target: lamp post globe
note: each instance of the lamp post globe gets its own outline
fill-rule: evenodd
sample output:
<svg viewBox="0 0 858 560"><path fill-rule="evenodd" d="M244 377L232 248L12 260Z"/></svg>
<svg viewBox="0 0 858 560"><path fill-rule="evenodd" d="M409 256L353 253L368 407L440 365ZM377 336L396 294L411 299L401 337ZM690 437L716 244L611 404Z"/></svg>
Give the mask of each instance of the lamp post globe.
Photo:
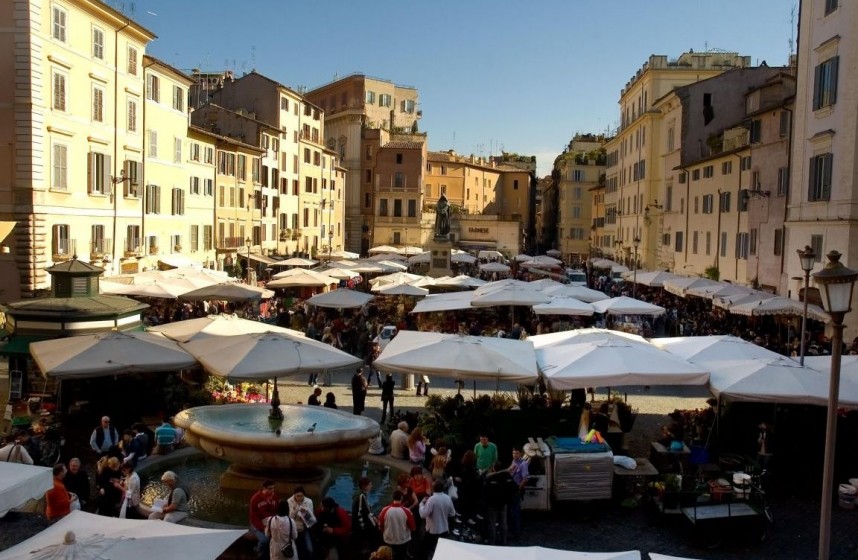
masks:
<svg viewBox="0 0 858 560"><path fill-rule="evenodd" d="M817 255L810 246L806 246L803 250L797 250L804 276L803 309L800 344L800 365L804 365L805 350L806 342L806 333L808 301L809 278L814 266Z"/></svg>

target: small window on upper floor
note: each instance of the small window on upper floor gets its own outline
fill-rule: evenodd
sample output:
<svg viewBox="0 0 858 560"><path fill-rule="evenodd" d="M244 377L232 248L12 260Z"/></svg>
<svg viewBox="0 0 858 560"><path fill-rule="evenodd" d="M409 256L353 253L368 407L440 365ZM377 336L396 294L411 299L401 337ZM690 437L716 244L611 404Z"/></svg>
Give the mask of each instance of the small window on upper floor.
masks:
<svg viewBox="0 0 858 560"><path fill-rule="evenodd" d="M825 10L824 14L827 16L834 11L839 7L839 0L825 0Z"/></svg>
<svg viewBox="0 0 858 560"><path fill-rule="evenodd" d="M185 107L184 98L185 98L184 91L180 86L173 86L173 109L184 112L184 105Z"/></svg>
<svg viewBox="0 0 858 560"><path fill-rule="evenodd" d="M97 59L102 60L104 59L104 33L101 29L97 28L92 28L92 56Z"/></svg>
<svg viewBox="0 0 858 560"><path fill-rule="evenodd" d="M136 76L137 74L137 48L129 46L128 49L128 61L127 70L128 74Z"/></svg>
<svg viewBox="0 0 858 560"><path fill-rule="evenodd" d="M67 43L67 24L68 14L66 10L58 6L52 6L52 37L60 42Z"/></svg>
<svg viewBox="0 0 858 560"><path fill-rule="evenodd" d="M396 163L398 164L402 164L403 162L403 154L401 153L397 153L396 156Z"/></svg>

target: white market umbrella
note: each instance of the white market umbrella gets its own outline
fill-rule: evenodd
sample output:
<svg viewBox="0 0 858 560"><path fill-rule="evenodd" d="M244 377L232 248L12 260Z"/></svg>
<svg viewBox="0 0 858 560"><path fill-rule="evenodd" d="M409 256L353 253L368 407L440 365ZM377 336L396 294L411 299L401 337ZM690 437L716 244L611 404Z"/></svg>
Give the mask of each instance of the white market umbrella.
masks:
<svg viewBox="0 0 858 560"><path fill-rule="evenodd" d="M375 263L367 261L364 261L350 267L351 271L352 270L359 273L378 273L385 272L385 269Z"/></svg>
<svg viewBox="0 0 858 560"><path fill-rule="evenodd" d="M448 288L458 288L462 289L477 288L487 285L486 281L465 275L459 275L455 277L449 277L442 280L440 278L434 282L434 285L441 286Z"/></svg>
<svg viewBox="0 0 858 560"><path fill-rule="evenodd" d="M461 379L506 381L524 383L536 381L538 374L533 346L530 342L501 338L412 331L400 331L385 348L374 362L374 367L380 371L393 373L406 371L411 373Z"/></svg>
<svg viewBox="0 0 858 560"><path fill-rule="evenodd" d="M601 343L606 341L629 342L642 345L651 348L652 344L641 336L620 331L598 328L584 328L579 329L529 336L527 340L533 343L536 349L545 348L551 346L563 346L572 344L591 343Z"/></svg>
<svg viewBox="0 0 858 560"><path fill-rule="evenodd" d="M804 308L804 303L789 298L781 297L775 297L757 302L750 302L742 304L733 304L727 309L731 313L749 316L780 315L803 316ZM821 307L812 304L808 304L807 309L807 317L819 321L826 322L830 320L829 316Z"/></svg>
<svg viewBox="0 0 858 560"><path fill-rule="evenodd" d="M424 277L410 284L417 287L426 287L434 285L437 283L437 279L428 276L424 276Z"/></svg>
<svg viewBox="0 0 858 560"><path fill-rule="evenodd" d="M346 288L341 288L331 291L313 296L306 301L307 304L319 307L344 309L349 308L359 308L375 298L374 296Z"/></svg>
<svg viewBox="0 0 858 560"><path fill-rule="evenodd" d="M177 342L188 342L201 339L215 337L225 337L243 334L271 332L280 332L303 338L304 333L291 329L269 325L265 323L241 318L236 315L224 314L206 316L205 317L185 320L147 328L149 332L157 333Z"/></svg>
<svg viewBox="0 0 858 560"><path fill-rule="evenodd" d="M475 290L475 295L480 295L512 287L517 287L537 291L537 289L528 282L509 278L507 279L499 280L486 283L482 286Z"/></svg>
<svg viewBox="0 0 858 560"><path fill-rule="evenodd" d="M666 310L662 307L629 297L622 296L594 302L592 306L597 313L605 313L611 315L639 315L658 316L664 314Z"/></svg>
<svg viewBox="0 0 858 560"><path fill-rule="evenodd" d="M377 246L369 249L369 254L386 253L396 253L398 248L391 246L383 245L381 246Z"/></svg>
<svg viewBox="0 0 858 560"><path fill-rule="evenodd" d="M524 254L519 254L514 257L515 262L524 262L532 260L534 257L530 255Z"/></svg>
<svg viewBox="0 0 858 560"><path fill-rule="evenodd" d="M319 256L325 257L329 257L332 259L355 259L359 257L359 254L343 250L335 250L328 254L323 254Z"/></svg>
<svg viewBox="0 0 858 560"><path fill-rule="evenodd" d="M614 266L618 264L614 261L609 259L599 258L594 258L590 261L593 268L602 269L610 269Z"/></svg>
<svg viewBox="0 0 858 560"><path fill-rule="evenodd" d="M665 281L677 278L677 276L671 273L662 271L644 272L639 271L631 278L625 278L628 280L632 280L641 285L652 287L662 287Z"/></svg>
<svg viewBox="0 0 858 560"><path fill-rule="evenodd" d="M339 280L326 275L309 270L301 269L291 269L298 271L297 273L267 282L266 287L270 289L296 287L311 287L326 286L339 283Z"/></svg>
<svg viewBox="0 0 858 560"><path fill-rule="evenodd" d="M533 311L538 315L558 315L581 316L592 316L594 312L592 305L570 297L558 297L552 298L548 303L533 305Z"/></svg>
<svg viewBox="0 0 858 560"><path fill-rule="evenodd" d="M611 297L600 291L581 286L575 286L563 285L561 286L547 286L542 290L551 296L558 297L573 297L582 301L589 303L610 299Z"/></svg>
<svg viewBox="0 0 858 560"><path fill-rule="evenodd" d="M754 302L758 302L776 297L774 294L769 293L756 290L753 290L749 293L740 292L724 296L713 297L712 302L713 306L727 309L734 304L737 305Z"/></svg>
<svg viewBox="0 0 858 560"><path fill-rule="evenodd" d="M216 284L187 292L181 295L179 299L187 301L202 301L206 300L227 301L241 301L267 299L273 296L272 291L245 284L233 283L224 283L222 284Z"/></svg>
<svg viewBox="0 0 858 560"><path fill-rule="evenodd" d="M684 290L685 295L690 295L698 297L711 298L711 294L718 292L730 285L730 283L719 281L712 281L715 283L709 284L709 283L694 285Z"/></svg>
<svg viewBox="0 0 858 560"><path fill-rule="evenodd" d="M408 263L411 264L429 263L431 259L431 253L428 251L422 253L414 255L408 258Z"/></svg>
<svg viewBox="0 0 858 560"><path fill-rule="evenodd" d="M340 280L348 280L360 276L359 272L348 269L342 268L331 268L321 272L324 274L332 278Z"/></svg>
<svg viewBox="0 0 858 560"><path fill-rule="evenodd" d="M780 356L776 359L766 360L750 360L707 362L700 364L710 370L709 389L717 397L725 396L737 401L796 404L810 404L824 406L828 404L829 376L806 366L802 366L787 357ZM858 405L858 384L844 377L841 382L839 397L840 405L851 406Z"/></svg>
<svg viewBox="0 0 858 560"><path fill-rule="evenodd" d="M479 267L480 271L493 273L496 272L501 273L510 271L510 267L504 264L497 262L490 262L488 263L480 264Z"/></svg>
<svg viewBox="0 0 858 560"><path fill-rule="evenodd" d="M99 290L101 294L164 299L178 299L179 296L197 288L180 286L173 283L129 284L124 284L105 281L99 282Z"/></svg>
<svg viewBox="0 0 858 560"><path fill-rule="evenodd" d="M382 271L390 273L406 271L408 268L407 266L396 261L386 260L381 261L377 261L375 264L382 269Z"/></svg>
<svg viewBox="0 0 858 560"><path fill-rule="evenodd" d="M670 293L679 296L685 297L687 290L710 286L717 287L722 287L721 283L717 281L699 277L679 277L663 281L663 288Z"/></svg>
<svg viewBox="0 0 858 560"><path fill-rule="evenodd" d="M402 284L408 284L422 279L424 276L403 272L398 272L390 274L376 277L369 281L373 287L373 291L376 291L384 286Z"/></svg>
<svg viewBox="0 0 858 560"><path fill-rule="evenodd" d="M398 261L407 262L407 258L404 256L394 252L390 253L379 253L375 254L367 259L366 260L371 262L386 261Z"/></svg>
<svg viewBox="0 0 858 560"><path fill-rule="evenodd" d="M617 338L598 342L553 345L540 348L536 351L539 367L551 387L564 390L600 386L656 385L701 385L707 382L709 375L704 368L681 359L654 347L632 341Z"/></svg>
<svg viewBox="0 0 858 560"><path fill-rule="evenodd" d="M627 272L630 270L627 266L620 264L615 264L611 266L611 272L614 273L622 273Z"/></svg>
<svg viewBox="0 0 858 560"><path fill-rule="evenodd" d="M471 303L473 307L490 307L507 305L512 306L518 305L531 306L543 303L548 303L551 298L546 294L540 291L528 287L510 286L509 287L498 289L475 295Z"/></svg>
<svg viewBox="0 0 858 560"><path fill-rule="evenodd" d="M555 266L560 266L562 263L562 261L556 258L546 255L541 255L534 257L528 261L528 264L539 263L539 264Z"/></svg>
<svg viewBox="0 0 858 560"><path fill-rule="evenodd" d="M455 253L451 255L451 262L459 264L472 264L476 262L477 258L469 254L461 252L463 253Z"/></svg>
<svg viewBox="0 0 858 560"><path fill-rule="evenodd" d="M183 344L183 348L200 362L209 373L223 377L263 380L290 375L305 374L343 368L360 364L362 360L335 348L330 345L307 338L298 337L283 333L268 332L242 335L226 338L211 338L192 341Z"/></svg>
<svg viewBox="0 0 858 560"><path fill-rule="evenodd" d="M9 511L22 506L29 501L41 499L47 491L53 487L53 481L52 468L11 462L0 462L0 519Z"/></svg>
<svg viewBox="0 0 858 560"><path fill-rule="evenodd" d="M432 560L641 560L641 554L638 550L617 552L581 552L548 548L536 546L522 547L515 547L497 546L467 543L444 538L438 540L438 544Z"/></svg>
<svg viewBox="0 0 858 560"><path fill-rule="evenodd" d="M722 287L714 287L692 288L688 290L688 294L691 295L713 299L721 297L733 297L738 296L743 297L752 294L755 290L748 287L730 283L723 283Z"/></svg>
<svg viewBox="0 0 858 560"><path fill-rule="evenodd" d="M311 266L316 265L319 261L298 257L294 257L276 262L270 266Z"/></svg>
<svg viewBox="0 0 858 560"><path fill-rule="evenodd" d="M429 293L427 289L407 284L395 284L391 285L387 285L378 290L379 295L402 295L418 297L425 297Z"/></svg>
<svg viewBox="0 0 858 560"><path fill-rule="evenodd" d="M116 559L127 560L210 560L218 557L234 542L246 533L245 529L237 530L203 529L183 524L106 517L81 511L73 511L38 534L0 553L0 560L57 560L61 559L98 560Z"/></svg>
<svg viewBox="0 0 858 560"><path fill-rule="evenodd" d="M559 250L555 249L551 249L546 251L546 255L559 258L562 254L563 253Z"/></svg>
<svg viewBox="0 0 858 560"><path fill-rule="evenodd" d="M738 337L727 335L706 336L658 338L651 339L653 345L674 355L694 363L729 360L762 359L777 359L781 355Z"/></svg>
<svg viewBox="0 0 858 560"><path fill-rule="evenodd" d="M406 256L411 256L420 254L424 252L424 248L413 246L406 246L395 250L398 254Z"/></svg>
<svg viewBox="0 0 858 560"><path fill-rule="evenodd" d="M550 278L544 278L532 281L527 284L536 289L545 291L551 288L557 288L564 287L567 285Z"/></svg>
<svg viewBox="0 0 858 560"><path fill-rule="evenodd" d="M146 332L108 332L102 333L69 337L31 343L30 352L43 374L56 378L87 378L131 373L176 371L196 365L196 360L175 342L158 334Z"/></svg>
<svg viewBox="0 0 858 560"><path fill-rule="evenodd" d="M471 302L474 292L467 291L428 295L427 297L417 303L411 312L418 313L437 312L471 308Z"/></svg>
<svg viewBox="0 0 858 560"><path fill-rule="evenodd" d="M804 361L806 367L810 367L827 375L830 374L832 360L830 355L809 356L805 354ZM858 355L841 355L841 376L846 377L854 377L858 380ZM795 357L794 359L796 362L799 358Z"/></svg>

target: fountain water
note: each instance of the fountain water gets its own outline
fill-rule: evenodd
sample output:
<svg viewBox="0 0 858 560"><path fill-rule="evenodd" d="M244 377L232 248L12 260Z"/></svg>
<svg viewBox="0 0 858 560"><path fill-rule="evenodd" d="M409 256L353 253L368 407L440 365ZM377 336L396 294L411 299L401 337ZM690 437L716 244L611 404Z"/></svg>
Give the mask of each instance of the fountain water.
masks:
<svg viewBox="0 0 858 560"><path fill-rule="evenodd" d="M320 495L329 477L324 465L351 461L366 453L369 439L380 433L380 427L376 421L337 410L305 405L280 405L277 409L283 416L279 418L264 404L230 404L197 407L182 411L175 418L177 425L185 429L185 441L212 456L230 463L229 469L221 476L220 485L225 488L251 489L258 488L260 481L268 478L284 483L304 485L310 495Z"/></svg>

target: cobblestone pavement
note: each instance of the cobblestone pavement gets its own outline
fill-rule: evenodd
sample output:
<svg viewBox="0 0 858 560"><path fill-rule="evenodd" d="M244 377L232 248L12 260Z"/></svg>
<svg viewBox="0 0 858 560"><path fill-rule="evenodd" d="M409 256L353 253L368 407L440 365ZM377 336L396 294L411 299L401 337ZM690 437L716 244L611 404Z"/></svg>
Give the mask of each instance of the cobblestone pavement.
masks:
<svg viewBox="0 0 858 560"><path fill-rule="evenodd" d="M525 512L522 538L510 542L511 546L539 546L578 551L603 552L633 549L689 558L729 560L748 559L811 559L817 557L819 501L807 498L785 497L771 501L775 522L769 527L764 542L751 542L740 534L747 524L709 528L700 535L695 535L688 521L682 516L659 516L647 503L631 509L615 503L602 503L594 505L559 504L550 512ZM708 395L705 388L672 387L666 388L653 387L648 390L641 388L628 390L628 401L640 411L635 427L635 436L629 444L633 454L642 453L667 418L663 416L677 408L702 408ZM831 560L858 559L858 511L835 509L832 520ZM22 541L43 529L47 524L43 517L12 512L0 521L0 551ZM305 402L312 390L307 384L296 381L281 381L279 386L283 403ZM322 388L335 393L340 408L350 411L352 403L348 372L334 377L332 386ZM417 397L412 390L396 390L396 408L406 410L422 409L426 397ZM380 420L380 390L375 386L368 390L366 416ZM221 558L235 560L253 557L248 543L239 541ZM455 394L451 380L432 379L430 393ZM493 384L478 384L478 392L494 392ZM468 399L472 394L472 386L462 392ZM513 391L514 387L500 386L501 390ZM714 541L720 541L717 547L711 547Z"/></svg>

